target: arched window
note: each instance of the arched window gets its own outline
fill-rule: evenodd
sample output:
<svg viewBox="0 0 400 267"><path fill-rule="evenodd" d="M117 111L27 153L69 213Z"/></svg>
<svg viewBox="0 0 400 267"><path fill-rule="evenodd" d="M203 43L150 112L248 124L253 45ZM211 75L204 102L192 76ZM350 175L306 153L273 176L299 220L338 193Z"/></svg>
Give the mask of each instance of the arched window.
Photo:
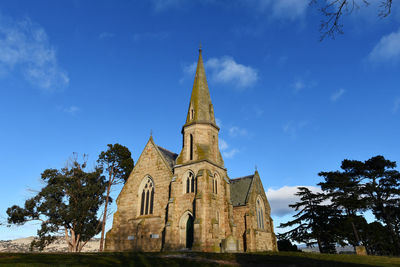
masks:
<svg viewBox="0 0 400 267"><path fill-rule="evenodd" d="M188 193L194 193L196 189L196 180L194 175L193 172L189 171L186 177L186 188L185 192Z"/></svg>
<svg viewBox="0 0 400 267"><path fill-rule="evenodd" d="M257 225L259 229L264 229L264 205L262 200L260 196L258 196L256 202L257 221Z"/></svg>
<svg viewBox="0 0 400 267"><path fill-rule="evenodd" d="M153 214L154 193L154 185L152 180L150 177L146 177L142 182L142 184L140 188L141 190L141 198L140 215L144 215Z"/></svg>
<svg viewBox="0 0 400 267"><path fill-rule="evenodd" d="M212 192L216 194L218 193L218 185L219 177L217 173L215 174L214 175L214 176L212 180Z"/></svg>
<svg viewBox="0 0 400 267"><path fill-rule="evenodd" d="M190 135L190 153L189 151L190 155L190 160L193 160L193 137L191 133Z"/></svg>
<svg viewBox="0 0 400 267"><path fill-rule="evenodd" d="M191 120L195 119L194 118L194 110L192 107L191 112Z"/></svg>

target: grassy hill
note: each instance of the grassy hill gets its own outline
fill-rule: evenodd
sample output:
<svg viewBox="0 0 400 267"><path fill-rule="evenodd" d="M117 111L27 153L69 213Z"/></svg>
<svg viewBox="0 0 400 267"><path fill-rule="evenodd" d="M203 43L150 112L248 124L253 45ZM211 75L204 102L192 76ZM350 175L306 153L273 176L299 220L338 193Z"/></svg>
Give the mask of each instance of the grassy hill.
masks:
<svg viewBox="0 0 400 267"><path fill-rule="evenodd" d="M199 253L150 253L124 252L122 253L20 253L0 253L0 266L218 266L266 266L295 267L324 266L322 267L339 266L347 266L351 267L360 266L400 266L400 258L391 257L369 256L343 255L333 255L295 252L291 253L287 252L246 254L239 253L235 254Z"/></svg>

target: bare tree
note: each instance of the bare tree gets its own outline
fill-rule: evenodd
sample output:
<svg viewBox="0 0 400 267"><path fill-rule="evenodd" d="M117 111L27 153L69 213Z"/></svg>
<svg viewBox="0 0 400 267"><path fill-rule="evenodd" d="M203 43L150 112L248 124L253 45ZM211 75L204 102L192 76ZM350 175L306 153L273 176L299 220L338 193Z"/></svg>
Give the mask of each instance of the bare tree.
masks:
<svg viewBox="0 0 400 267"><path fill-rule="evenodd" d="M350 14L356 9L369 6L372 0L311 0L310 4L317 5L320 12L324 15L325 19L321 21L320 29L321 35L321 42L327 35L334 39L337 34L343 34L343 25L341 22L342 16ZM378 16L383 18L389 16L392 10L392 4L393 0L378 0L380 1L378 13Z"/></svg>

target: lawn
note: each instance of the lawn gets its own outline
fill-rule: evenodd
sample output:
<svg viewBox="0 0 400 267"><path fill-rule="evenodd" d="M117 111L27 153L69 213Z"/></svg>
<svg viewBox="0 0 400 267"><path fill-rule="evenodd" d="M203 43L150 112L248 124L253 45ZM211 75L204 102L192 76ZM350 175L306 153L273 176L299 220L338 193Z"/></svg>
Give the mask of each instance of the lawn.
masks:
<svg viewBox="0 0 400 267"><path fill-rule="evenodd" d="M14 253L0 253L0 266L218 266L267 266L296 267L321 266L325 267L334 266L400 266L400 258L392 257L368 256L344 255L334 255L293 252L266 253L244 254L240 253L234 254L200 253L150 253L128 252L120 253Z"/></svg>

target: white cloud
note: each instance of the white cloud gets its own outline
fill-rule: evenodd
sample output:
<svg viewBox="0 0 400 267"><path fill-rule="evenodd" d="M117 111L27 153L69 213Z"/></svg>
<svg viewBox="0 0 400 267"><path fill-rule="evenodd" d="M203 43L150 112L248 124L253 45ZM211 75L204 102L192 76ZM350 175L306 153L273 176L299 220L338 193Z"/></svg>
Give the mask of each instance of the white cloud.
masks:
<svg viewBox="0 0 400 267"><path fill-rule="evenodd" d="M287 134L293 138L296 138L298 134L298 132L306 126L308 125L308 122L306 121L300 121L298 122L290 121L283 125L282 129L285 134Z"/></svg>
<svg viewBox="0 0 400 267"><path fill-rule="evenodd" d="M19 21L0 15L0 68L3 75L7 75L15 71L19 71L24 77L28 81L32 84L47 92L52 92L66 87L69 83L69 78L66 72L58 66L55 48L50 44L49 39L44 29L39 25L33 22L28 18Z"/></svg>
<svg viewBox="0 0 400 267"><path fill-rule="evenodd" d="M63 107L63 111L66 113L68 113L74 115L79 111L80 111L80 108L76 106L72 106L64 108Z"/></svg>
<svg viewBox="0 0 400 267"><path fill-rule="evenodd" d="M397 112L400 108L400 97L395 99L392 111L393 113L397 113Z"/></svg>
<svg viewBox="0 0 400 267"><path fill-rule="evenodd" d="M216 123L219 128L222 128L222 124L223 125L221 120L218 118L214 119L216 120Z"/></svg>
<svg viewBox="0 0 400 267"><path fill-rule="evenodd" d="M186 64L183 68L184 73L191 76L194 75L195 71L196 71L197 63L198 62L194 62L191 64L187 65Z"/></svg>
<svg viewBox="0 0 400 267"><path fill-rule="evenodd" d="M251 87L259 80L258 71L254 68L237 63L233 58L228 56L225 56L220 58L212 58L208 60L204 63L204 68L205 66L207 76L211 81L222 84L227 84L242 90L248 87ZM184 74L187 78L194 75L197 66L197 62L193 62L193 63L183 66L183 70ZM179 81L183 83L184 78Z"/></svg>
<svg viewBox="0 0 400 267"><path fill-rule="evenodd" d="M244 88L253 86L259 78L257 70L249 66L246 66L238 63L231 57L226 56L221 58L212 58L208 60L205 64L206 69L210 70L211 74L211 79L216 82L226 84L230 84L239 88Z"/></svg>
<svg viewBox="0 0 400 267"><path fill-rule="evenodd" d="M383 36L380 40L375 46L368 56L368 59L373 62L396 62L400 60L400 28L397 32L393 32L387 35Z"/></svg>
<svg viewBox="0 0 400 267"><path fill-rule="evenodd" d="M225 158L232 158L240 151L237 149L232 149L228 151L223 151L222 153Z"/></svg>
<svg viewBox="0 0 400 267"><path fill-rule="evenodd" d="M232 158L240 151L237 149L233 148L229 149L230 147L226 141L224 139L220 138L219 139L219 148L222 153L223 157L228 158Z"/></svg>
<svg viewBox="0 0 400 267"><path fill-rule="evenodd" d="M272 215L281 216L294 213L294 209L289 207L288 204L293 204L299 201L299 197L295 195L298 191L298 187L306 187L313 192L321 192L320 188L313 186L283 186L282 188L276 189L269 188L266 193L269 203L271 207L271 211Z"/></svg>
<svg viewBox="0 0 400 267"><path fill-rule="evenodd" d="M332 102L336 102L338 99L342 97L342 95L347 91L342 88L340 89L333 94L332 94L330 98Z"/></svg>
<svg viewBox="0 0 400 267"><path fill-rule="evenodd" d="M158 12L164 11L168 9L187 7L189 5L194 4L209 5L211 4L220 6L224 4L226 8L230 8L234 5L241 4L238 6L243 6L259 12L265 13L276 19L284 19L293 20L304 17L306 12L309 5L309 0L247 0L225 1L225 4L223 1L209 0L151 0L152 4L155 11Z"/></svg>
<svg viewBox="0 0 400 267"><path fill-rule="evenodd" d="M249 5L254 8L259 12L262 12L271 14L273 18L280 19L286 19L293 20L304 17L306 12L309 5L309 0L251 0L253 1L245 0L241 0L245 5Z"/></svg>
<svg viewBox="0 0 400 267"><path fill-rule="evenodd" d="M222 152L223 151L229 148L229 146L226 141L221 138L219 140L219 148Z"/></svg>
<svg viewBox="0 0 400 267"><path fill-rule="evenodd" d="M230 128L229 131L230 136L235 137L242 136L246 136L248 133L246 129L240 128L236 126L234 126Z"/></svg>
<svg viewBox="0 0 400 267"><path fill-rule="evenodd" d="M301 78L298 78L289 86L293 88L293 92L296 93L297 93L303 90L304 89L309 89L315 87L317 84L317 82L313 80ZM310 73L307 73L306 76L309 76Z"/></svg>
<svg viewBox="0 0 400 267"><path fill-rule="evenodd" d="M99 34L99 39L104 40L102 39L107 39L111 38L115 36L115 34L108 32L103 32Z"/></svg>
<svg viewBox="0 0 400 267"><path fill-rule="evenodd" d="M307 8L309 4L309 0L281 0L277 1L275 0L271 0L267 2L272 2L273 15L279 18L283 18L296 19L296 18L304 16Z"/></svg>
<svg viewBox="0 0 400 267"><path fill-rule="evenodd" d="M301 90L305 88L305 85L303 81L301 80L297 80L296 82L292 84L292 88L293 87L295 92L299 92Z"/></svg>

